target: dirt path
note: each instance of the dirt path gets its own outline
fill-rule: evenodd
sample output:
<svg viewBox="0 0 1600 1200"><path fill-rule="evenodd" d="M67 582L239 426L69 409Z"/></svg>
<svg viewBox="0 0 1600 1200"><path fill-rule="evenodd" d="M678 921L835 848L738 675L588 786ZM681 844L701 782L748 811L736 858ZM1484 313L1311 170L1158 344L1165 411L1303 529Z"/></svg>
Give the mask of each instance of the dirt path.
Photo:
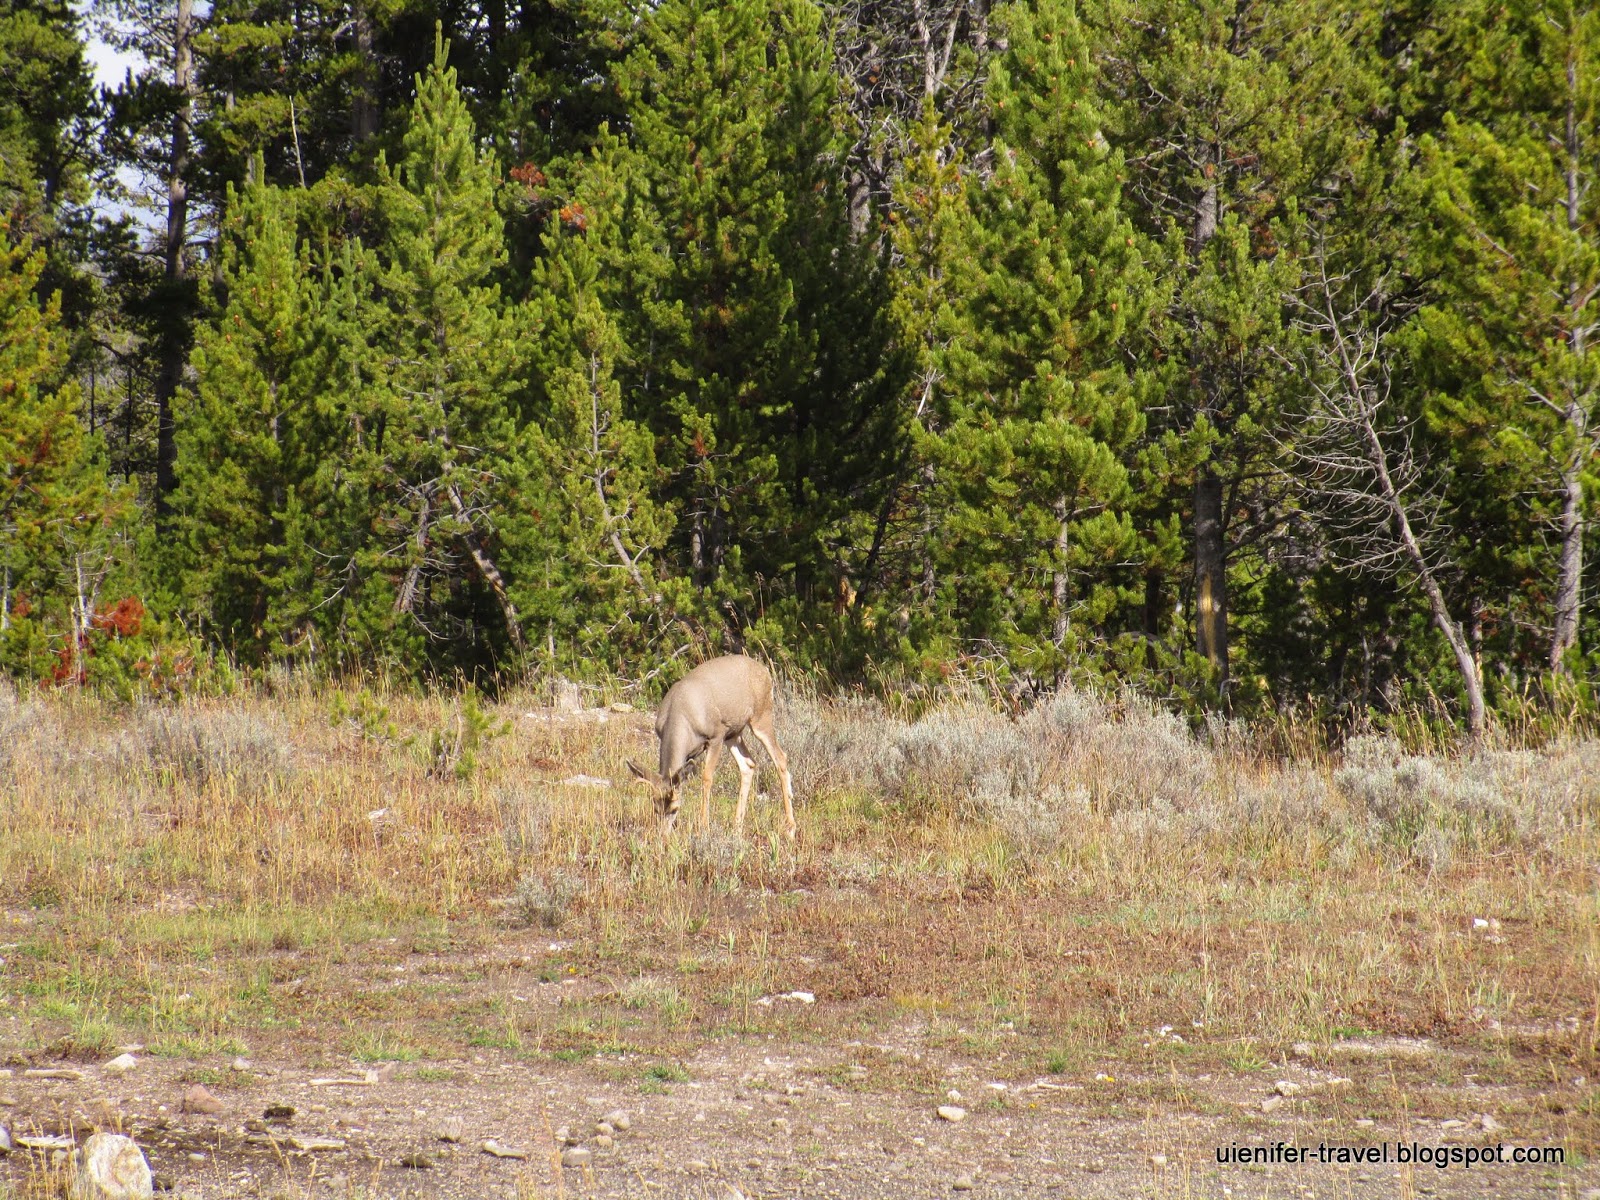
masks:
<svg viewBox="0 0 1600 1200"><path fill-rule="evenodd" d="M1456 1166L1218 1165L1217 1146L1381 1146L1398 1142L1467 1147L1516 1142L1510 1134L1464 1123L1372 1121L1319 1111L1319 1071L1290 1070L1305 1089L1268 1113L1261 1111L1261 1077L1185 1079L1194 1111L1108 1116L1092 1085L1051 1081L992 1087L970 1063L941 1062L960 1099L857 1090L848 1064L871 1050L728 1040L707 1045L685 1063L687 1078L642 1094L638 1080L607 1078L609 1062L531 1064L504 1056L400 1066L386 1079L366 1084L313 1083L319 1076L286 1056L258 1058L208 1088L224 1107L214 1115L183 1112L185 1063L146 1057L120 1077L81 1063L35 1064L0 1077L0 1117L16 1135L86 1133L91 1127L120 1129L138 1139L170 1193L213 1200L257 1196L478 1197L588 1196L905 1198L938 1196L1159 1197L1600 1197L1600 1167ZM19 1149L0 1162L0 1176L24 1195L48 1175L49 1153ZM628 1115L609 1146L595 1141L597 1121L619 1109ZM559 1167L563 1130L589 1153L587 1163ZM936 1115L941 1098L968 1113L955 1123ZM46 1079L25 1073L53 1068L80 1073L78 1079ZM263 1121L268 1106L293 1106L290 1120ZM490 1140L527 1158L496 1157L480 1148ZM1459 1096L1464 1113L1482 1099L1466 1090ZM344 1148L299 1149L319 1138Z"/></svg>

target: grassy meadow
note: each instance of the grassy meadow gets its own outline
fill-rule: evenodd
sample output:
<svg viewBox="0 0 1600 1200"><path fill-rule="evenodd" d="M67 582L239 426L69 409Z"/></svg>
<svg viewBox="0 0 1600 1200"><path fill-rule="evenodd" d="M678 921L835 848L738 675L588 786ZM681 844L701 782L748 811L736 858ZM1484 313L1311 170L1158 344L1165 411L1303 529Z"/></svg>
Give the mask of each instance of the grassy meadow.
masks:
<svg viewBox="0 0 1600 1200"><path fill-rule="evenodd" d="M1503 1123L1591 1159L1600 1149L1600 741L1414 755L1389 738L1358 738L1338 752L1264 753L1251 730L1218 725L1201 733L1138 700L1065 693L1016 718L955 699L911 717L863 700L786 699L777 722L794 770L800 838L786 842L776 795L757 796L743 841L729 833L736 772L724 766L709 831L697 831L698 794L690 794L675 840L663 847L643 788L626 786L624 760L654 755L650 716L595 696L558 710L532 692L480 707L459 697L286 687L171 707L126 707L71 694L0 700L0 1065L108 1057L129 1041L185 1063L201 1083L226 1055L287 1053L311 1064L427 1063L476 1053L590 1064L647 1092L672 1085L692 1048L723 1038L881 1044L904 1032L1003 1078L1091 1081L1083 1102L1103 1113L1192 1111L1213 1104L1191 1081L1214 1072L1265 1080L1291 1056L1338 1066L1341 1046L1427 1038L1441 1053L1397 1060L1344 1089L1348 1104L1424 1115L1456 1078L1504 1089ZM838 1080L862 1090L937 1094L943 1087L917 1056L867 1048L853 1053ZM563 1004L529 1011L509 997L554 980L572 981ZM816 1004L771 1001L796 989L815 994ZM758 789L777 787L764 755Z"/></svg>

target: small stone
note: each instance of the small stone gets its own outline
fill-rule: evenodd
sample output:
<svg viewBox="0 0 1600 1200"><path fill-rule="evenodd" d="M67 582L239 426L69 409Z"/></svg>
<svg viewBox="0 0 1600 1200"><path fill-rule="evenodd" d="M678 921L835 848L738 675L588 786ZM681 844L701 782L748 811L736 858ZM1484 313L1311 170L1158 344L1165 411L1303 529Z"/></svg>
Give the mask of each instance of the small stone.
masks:
<svg viewBox="0 0 1600 1200"><path fill-rule="evenodd" d="M694 1173L702 1173L710 1169L710 1164L702 1160L694 1159L688 1161L685 1165L687 1170Z"/></svg>
<svg viewBox="0 0 1600 1200"><path fill-rule="evenodd" d="M213 1115L223 1111L225 1105L202 1085L194 1084L185 1092L182 1102L182 1110L186 1112Z"/></svg>
<svg viewBox="0 0 1600 1200"><path fill-rule="evenodd" d="M173 1176L164 1172L152 1174L152 1182L153 1190L157 1192L169 1192L175 1190L176 1182Z"/></svg>
<svg viewBox="0 0 1600 1200"><path fill-rule="evenodd" d="M123 1053L103 1064L101 1069L112 1074L123 1074L137 1066L139 1061L132 1053Z"/></svg>
<svg viewBox="0 0 1600 1200"><path fill-rule="evenodd" d="M1491 1115L1487 1113L1478 1114L1477 1121L1480 1128L1485 1132L1496 1132L1504 1127Z"/></svg>
<svg viewBox="0 0 1600 1200"><path fill-rule="evenodd" d="M1362 1118L1355 1121L1356 1128L1374 1128L1376 1123L1375 1120L1367 1118Z"/></svg>
<svg viewBox="0 0 1600 1200"><path fill-rule="evenodd" d="M1311 1058L1315 1056L1315 1047L1311 1042L1295 1042L1292 1048L1292 1055L1299 1058Z"/></svg>
<svg viewBox="0 0 1600 1200"><path fill-rule="evenodd" d="M464 1131L464 1125L462 1119L457 1116L449 1116L440 1121L435 1132L438 1140L445 1143L458 1144L463 1141Z"/></svg>
<svg viewBox="0 0 1600 1200"><path fill-rule="evenodd" d="M0 1107L13 1107L17 1106L19 1102L15 1096L8 1094L0 1094Z"/></svg>
<svg viewBox="0 0 1600 1200"><path fill-rule="evenodd" d="M595 1135L610 1135L614 1133L614 1127L602 1120L596 1123L595 1130Z"/></svg>
<svg viewBox="0 0 1600 1200"><path fill-rule="evenodd" d="M99 1133L91 1136L73 1158L72 1177L68 1194L74 1200L150 1200L154 1190L151 1170L144 1154L132 1139L120 1134Z"/></svg>
<svg viewBox="0 0 1600 1200"><path fill-rule="evenodd" d="M75 1069L59 1068L46 1068L23 1070L23 1078L42 1080L74 1082L83 1080L83 1072Z"/></svg>
<svg viewBox="0 0 1600 1200"><path fill-rule="evenodd" d="M963 1174L956 1177L952 1182L952 1189L956 1191L971 1191L974 1187L974 1181L970 1175Z"/></svg>
<svg viewBox="0 0 1600 1200"><path fill-rule="evenodd" d="M247 1120L244 1125L244 1129L248 1132L264 1133L267 1132L267 1124L264 1120L251 1118Z"/></svg>
<svg viewBox="0 0 1600 1200"><path fill-rule="evenodd" d="M313 1114L325 1114L329 1112L328 1106L324 1104L314 1103L309 1106L308 1111Z"/></svg>
<svg viewBox="0 0 1600 1200"><path fill-rule="evenodd" d="M201 1163L205 1162L207 1158L206 1154L199 1152L192 1152L187 1155L188 1161L195 1163Z"/></svg>
<svg viewBox="0 0 1600 1200"><path fill-rule="evenodd" d="M564 1151L561 1157L563 1167L581 1167L589 1164L592 1156L589 1150L582 1147L573 1147Z"/></svg>
<svg viewBox="0 0 1600 1200"><path fill-rule="evenodd" d="M603 1150L610 1150L615 1144L614 1138L606 1134L599 1134L593 1140L593 1145L597 1148Z"/></svg>
<svg viewBox="0 0 1600 1200"><path fill-rule="evenodd" d="M306 1152L316 1152L341 1151L347 1149L347 1143L343 1140L332 1138L292 1138L287 1142L291 1149Z"/></svg>
<svg viewBox="0 0 1600 1200"><path fill-rule="evenodd" d="M1261 1106L1262 1111L1269 1113L1274 1111L1279 1108L1284 1104L1284 1099L1280 1096L1275 1095L1268 1097L1262 1101Z"/></svg>
<svg viewBox="0 0 1600 1200"><path fill-rule="evenodd" d="M264 1119L272 1122L285 1123L293 1119L297 1111L294 1105L286 1104L274 1104L266 1107L263 1112Z"/></svg>
<svg viewBox="0 0 1600 1200"><path fill-rule="evenodd" d="M14 1148L9 1130L4 1124L0 1124L0 1156L8 1155Z"/></svg>
<svg viewBox="0 0 1600 1200"><path fill-rule="evenodd" d="M401 1167L412 1169L430 1169L435 1165L433 1161L427 1154L420 1152L414 1152L401 1156L397 1161Z"/></svg>
<svg viewBox="0 0 1600 1200"><path fill-rule="evenodd" d="M1458 1119L1451 1119L1441 1122L1441 1129L1446 1130L1453 1130L1465 1127L1466 1122Z"/></svg>
<svg viewBox="0 0 1600 1200"><path fill-rule="evenodd" d="M958 1122L964 1120L967 1114L965 1109L955 1105L946 1105L938 1107L937 1112L938 1117L948 1122Z"/></svg>
<svg viewBox="0 0 1600 1200"><path fill-rule="evenodd" d="M480 1148L483 1152L498 1158L525 1160L528 1156L526 1152L511 1147L503 1146L493 1139L488 1139L481 1143Z"/></svg>
<svg viewBox="0 0 1600 1200"><path fill-rule="evenodd" d="M612 1126L615 1131L629 1131L632 1123L631 1116L626 1110L614 1110L600 1118L604 1122Z"/></svg>
<svg viewBox="0 0 1600 1200"><path fill-rule="evenodd" d="M1284 1097L1291 1097L1299 1094L1304 1090L1300 1084L1285 1079L1275 1082L1274 1089L1277 1094Z"/></svg>
<svg viewBox="0 0 1600 1200"><path fill-rule="evenodd" d="M1167 1165L1168 1159L1166 1155L1162 1154L1153 1154L1150 1159L1151 1165L1156 1168L1162 1168Z"/></svg>
<svg viewBox="0 0 1600 1200"><path fill-rule="evenodd" d="M946 1092L946 1099L952 1103L959 1103L962 1099L962 1095L959 1090L952 1088Z"/></svg>

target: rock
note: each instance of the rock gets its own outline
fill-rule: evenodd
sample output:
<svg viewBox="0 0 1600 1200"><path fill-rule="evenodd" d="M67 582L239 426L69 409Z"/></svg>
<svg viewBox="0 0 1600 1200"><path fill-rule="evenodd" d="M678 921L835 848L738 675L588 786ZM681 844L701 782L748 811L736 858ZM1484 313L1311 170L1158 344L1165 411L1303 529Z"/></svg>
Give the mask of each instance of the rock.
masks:
<svg viewBox="0 0 1600 1200"><path fill-rule="evenodd" d="M1268 1097L1261 1102L1261 1108L1263 1112L1271 1113L1283 1105L1284 1099L1280 1096L1274 1095Z"/></svg>
<svg viewBox="0 0 1600 1200"><path fill-rule="evenodd" d="M596 1135L601 1135L608 1136L614 1134L614 1127L603 1120L596 1123L594 1131Z"/></svg>
<svg viewBox="0 0 1600 1200"><path fill-rule="evenodd" d="M1292 1048L1292 1055L1299 1058L1311 1058L1315 1056L1316 1049L1313 1043L1307 1042L1295 1042Z"/></svg>
<svg viewBox="0 0 1600 1200"><path fill-rule="evenodd" d="M154 1173L152 1177L153 1190L157 1192L169 1192L175 1190L176 1184L174 1177L166 1173Z"/></svg>
<svg viewBox="0 0 1600 1200"><path fill-rule="evenodd" d="M401 1156L397 1161L401 1167L412 1169L430 1169L435 1165L432 1159L424 1152L414 1152Z"/></svg>
<svg viewBox="0 0 1600 1200"><path fill-rule="evenodd" d="M631 1116L626 1110L614 1110L600 1118L603 1122L612 1126L614 1130L627 1132L631 1127Z"/></svg>
<svg viewBox="0 0 1600 1200"><path fill-rule="evenodd" d="M1376 1123L1375 1120L1367 1118L1362 1118L1355 1121L1356 1128L1374 1128Z"/></svg>
<svg viewBox="0 0 1600 1200"><path fill-rule="evenodd" d="M599 789L610 789L613 785L610 779L580 773L561 780L560 783L565 786Z"/></svg>
<svg viewBox="0 0 1600 1200"><path fill-rule="evenodd" d="M4 1124L0 1124L0 1157L8 1155L14 1148L9 1130Z"/></svg>
<svg viewBox="0 0 1600 1200"><path fill-rule="evenodd" d="M586 1166L590 1163L592 1156L590 1151L582 1147L573 1147L564 1151L561 1157L561 1162L564 1167L570 1167L574 1168Z"/></svg>
<svg viewBox="0 0 1600 1200"><path fill-rule="evenodd" d="M493 1139L488 1139L481 1143L480 1147L481 1151L498 1158L525 1160L529 1157L526 1152L511 1147L503 1146Z"/></svg>
<svg viewBox="0 0 1600 1200"><path fill-rule="evenodd" d="M1166 1155L1162 1154L1153 1154L1150 1159L1151 1165L1156 1168L1162 1168L1167 1165L1168 1159Z"/></svg>
<svg viewBox="0 0 1600 1200"><path fill-rule="evenodd" d="M139 1061L132 1053L123 1053L103 1064L101 1070L115 1074L123 1074L137 1066Z"/></svg>
<svg viewBox="0 0 1600 1200"><path fill-rule="evenodd" d="M69 1136L28 1136L14 1135L15 1145L26 1149L38 1151L64 1151L72 1149L75 1144L74 1139Z"/></svg>
<svg viewBox="0 0 1600 1200"><path fill-rule="evenodd" d="M303 1139L295 1137L287 1139L287 1144L291 1149L303 1152L314 1152L341 1151L347 1149L347 1143L343 1140L332 1138L311 1138Z"/></svg>
<svg viewBox="0 0 1600 1200"><path fill-rule="evenodd" d="M91 1136L73 1158L68 1194L71 1200L151 1200L154 1188L151 1170L144 1154L132 1139L118 1134L99 1133Z"/></svg>
<svg viewBox="0 0 1600 1200"><path fill-rule="evenodd" d="M1300 1094L1303 1090L1302 1085L1286 1080L1278 1080L1274 1086L1274 1090L1280 1097L1291 1097Z"/></svg>
<svg viewBox="0 0 1600 1200"><path fill-rule="evenodd" d="M240 1055L231 1061L231 1069L237 1072L244 1072L252 1069L253 1065L251 1060Z"/></svg>
<svg viewBox="0 0 1600 1200"><path fill-rule="evenodd" d="M286 1123L293 1119L297 1111L294 1105L280 1103L267 1106L263 1112L263 1118L269 1122Z"/></svg>
<svg viewBox="0 0 1600 1200"><path fill-rule="evenodd" d="M13 1107L17 1106L19 1102L15 1096L8 1094L0 1094L0 1107Z"/></svg>
<svg viewBox="0 0 1600 1200"><path fill-rule="evenodd" d="M464 1127L462 1119L457 1116L449 1116L439 1122L435 1131L438 1141L454 1144L462 1142L464 1134Z"/></svg>
<svg viewBox="0 0 1600 1200"><path fill-rule="evenodd" d="M970 1175L963 1174L956 1177L952 1182L952 1190L959 1191L971 1191L974 1187L974 1181Z"/></svg>
<svg viewBox="0 0 1600 1200"><path fill-rule="evenodd" d="M1478 1114L1477 1121L1480 1128L1485 1132L1496 1132L1504 1127L1491 1115L1487 1113Z"/></svg>
<svg viewBox="0 0 1600 1200"><path fill-rule="evenodd" d="M937 1112L938 1117L948 1122L958 1122L964 1120L967 1114L965 1109L955 1105L946 1105L938 1107Z"/></svg>
<svg viewBox="0 0 1600 1200"><path fill-rule="evenodd" d="M1455 1130L1465 1127L1466 1122L1458 1119L1451 1119L1441 1122L1441 1129L1446 1130Z"/></svg>
<svg viewBox="0 0 1600 1200"><path fill-rule="evenodd" d="M265 1133L268 1128L266 1121L252 1118L247 1120L244 1125L244 1129L248 1132Z"/></svg>
<svg viewBox="0 0 1600 1200"><path fill-rule="evenodd" d="M952 1088L947 1091L946 1099L952 1103L959 1103L962 1099L962 1095L956 1088Z"/></svg>
<svg viewBox="0 0 1600 1200"><path fill-rule="evenodd" d="M184 1094L181 1107L184 1112L214 1115L222 1112L225 1106L222 1102L208 1091L203 1085L194 1084Z"/></svg>
<svg viewBox="0 0 1600 1200"><path fill-rule="evenodd" d="M83 1080L83 1072L78 1070L61 1068L51 1068L47 1069L29 1069L23 1071L23 1078L40 1080L77 1082Z"/></svg>

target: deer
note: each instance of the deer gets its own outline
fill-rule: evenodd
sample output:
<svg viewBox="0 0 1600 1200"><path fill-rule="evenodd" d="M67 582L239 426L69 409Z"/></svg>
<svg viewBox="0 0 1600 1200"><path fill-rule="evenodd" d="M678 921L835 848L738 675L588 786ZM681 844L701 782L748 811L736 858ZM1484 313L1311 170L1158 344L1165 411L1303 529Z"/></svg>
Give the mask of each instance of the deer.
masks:
<svg viewBox="0 0 1600 1200"><path fill-rule="evenodd" d="M628 761L629 771L651 789L664 840L670 837L682 800L679 789L690 762L703 754L703 783L700 828L709 828L711 790L724 746L730 750L740 771L740 792L734 820L735 831L740 834L756 768L755 761L743 738L748 731L764 747L780 775L788 838L796 837L792 783L786 756L776 738L773 713L773 682L769 670L759 662L743 655L725 655L699 664L670 688L658 707L654 729L659 740L659 774Z"/></svg>

